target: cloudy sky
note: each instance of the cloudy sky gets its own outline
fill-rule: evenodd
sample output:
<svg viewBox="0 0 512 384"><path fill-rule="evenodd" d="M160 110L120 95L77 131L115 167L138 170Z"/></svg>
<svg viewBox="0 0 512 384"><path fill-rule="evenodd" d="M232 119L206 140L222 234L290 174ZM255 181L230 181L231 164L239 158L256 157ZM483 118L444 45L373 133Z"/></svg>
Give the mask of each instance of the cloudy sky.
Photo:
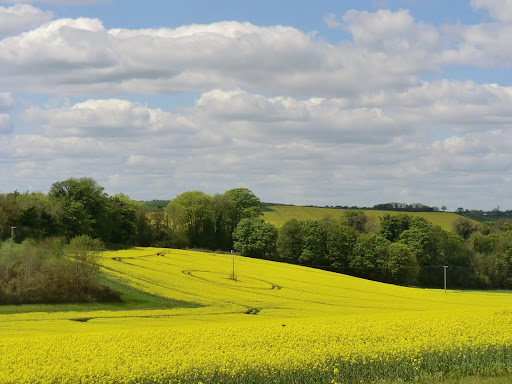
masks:
<svg viewBox="0 0 512 384"><path fill-rule="evenodd" d="M319 0L313 1L279 0L241 1L107 0L0 0L0 192L48 190L52 183L72 177L93 177L111 195L122 191L137 200L170 199L184 191L201 190L212 195L236 187L247 187L264 201L297 204L368 206L391 201L473 209L512 209L512 0Z"/></svg>

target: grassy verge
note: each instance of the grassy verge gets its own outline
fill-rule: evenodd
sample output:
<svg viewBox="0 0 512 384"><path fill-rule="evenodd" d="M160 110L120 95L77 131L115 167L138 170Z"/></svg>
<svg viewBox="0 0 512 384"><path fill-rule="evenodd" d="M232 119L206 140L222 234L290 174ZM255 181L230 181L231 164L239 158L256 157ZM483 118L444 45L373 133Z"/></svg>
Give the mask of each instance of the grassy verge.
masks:
<svg viewBox="0 0 512 384"><path fill-rule="evenodd" d="M28 313L33 312L60 312L79 311L112 310L128 310L156 308L188 308L199 307L200 305L192 303L160 297L139 290L127 285L120 281L103 275L100 280L101 283L120 293L123 302L91 303L50 304L34 304L12 305L0 305L0 314Z"/></svg>
<svg viewBox="0 0 512 384"><path fill-rule="evenodd" d="M475 376L456 378L430 378L427 380L421 380L409 382L399 381L385 382L379 382L379 384L508 384L512 383L512 375L505 375L507 376L491 377L487 377Z"/></svg>

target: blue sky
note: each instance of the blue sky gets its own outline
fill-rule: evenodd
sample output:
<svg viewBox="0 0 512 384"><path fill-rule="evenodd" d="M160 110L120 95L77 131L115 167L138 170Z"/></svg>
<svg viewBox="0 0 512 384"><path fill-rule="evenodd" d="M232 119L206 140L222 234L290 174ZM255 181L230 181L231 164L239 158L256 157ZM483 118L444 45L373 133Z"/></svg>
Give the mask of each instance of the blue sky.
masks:
<svg viewBox="0 0 512 384"><path fill-rule="evenodd" d="M370 206L391 201L473 209L512 209L511 185L512 99L512 45L507 37L512 33L512 0L458 0L278 1L176 1L13 0L0 2L0 158L0 192L48 190L52 183L71 177L92 176L111 194L123 192L135 199L171 199L183 191L198 190L213 194L240 186L251 188L263 201L299 204Z"/></svg>

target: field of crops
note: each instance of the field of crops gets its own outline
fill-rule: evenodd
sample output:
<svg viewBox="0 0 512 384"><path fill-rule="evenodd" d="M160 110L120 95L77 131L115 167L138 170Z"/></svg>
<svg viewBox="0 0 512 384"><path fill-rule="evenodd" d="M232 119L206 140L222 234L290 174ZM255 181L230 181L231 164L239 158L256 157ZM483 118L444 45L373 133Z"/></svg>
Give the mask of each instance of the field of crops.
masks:
<svg viewBox="0 0 512 384"><path fill-rule="evenodd" d="M135 287L156 295L193 303L196 307L140 310L14 314L0 316L0 383L7 383L263 383L356 383L390 379L440 378L446 376L508 374L512 367L512 294L505 292L462 292L398 287L302 267L229 255L151 248L137 248L130 250L105 253L101 264L106 273Z"/></svg>
<svg viewBox="0 0 512 384"><path fill-rule="evenodd" d="M281 205L266 205L263 213L265 220L279 227L287 221L291 219L304 220L318 220L327 217L331 217L334 219L338 219L344 215L347 210L341 209L297 206ZM425 218L433 224L441 226L444 230L451 231L453 222L462 217L454 213L446 212L405 212L391 211L365 210L365 214L375 219L377 224L379 223L379 218L387 214L393 215L406 214Z"/></svg>

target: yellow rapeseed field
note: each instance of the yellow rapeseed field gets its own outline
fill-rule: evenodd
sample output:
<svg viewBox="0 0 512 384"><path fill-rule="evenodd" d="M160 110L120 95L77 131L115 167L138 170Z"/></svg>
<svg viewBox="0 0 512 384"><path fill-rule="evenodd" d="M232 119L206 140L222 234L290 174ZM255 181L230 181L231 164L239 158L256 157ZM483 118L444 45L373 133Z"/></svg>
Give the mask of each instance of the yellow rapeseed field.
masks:
<svg viewBox="0 0 512 384"><path fill-rule="evenodd" d="M298 383L356 383L392 379L438 378L447 375L503 374L510 373L512 358L512 297L511 293L462 292L399 287L292 265L228 255L153 248L136 248L129 250L104 253L101 264L105 272L135 287L160 296L197 303L201 307L123 311L36 313L0 316L0 383Z"/></svg>

